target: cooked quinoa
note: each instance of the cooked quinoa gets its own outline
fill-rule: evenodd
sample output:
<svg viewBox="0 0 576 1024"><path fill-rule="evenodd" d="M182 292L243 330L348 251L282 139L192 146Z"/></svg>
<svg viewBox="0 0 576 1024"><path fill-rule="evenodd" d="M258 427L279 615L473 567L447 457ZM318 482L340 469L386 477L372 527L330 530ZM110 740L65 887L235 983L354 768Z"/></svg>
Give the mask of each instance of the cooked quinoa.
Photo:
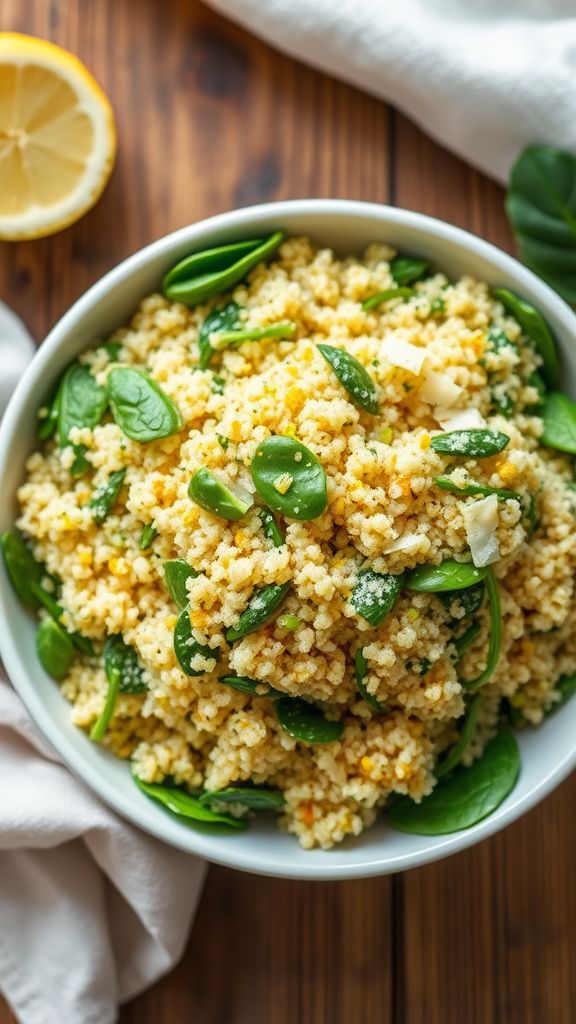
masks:
<svg viewBox="0 0 576 1024"><path fill-rule="evenodd" d="M194 792L247 782L279 788L286 799L280 822L306 848L331 846L369 826L392 793L420 800L435 786L434 764L454 741L464 708L464 686L486 661L490 628L487 602L478 614L482 630L457 666L453 641L466 614L460 599L403 590L392 610L376 628L357 612L350 600L360 569L395 575L423 564L470 560L469 510L478 499L442 491L433 480L451 468L453 483L508 488L536 501L537 530L530 536L521 502L498 500L493 535L503 620L502 646L496 670L482 692L481 712L463 762L472 763L495 732L504 697L522 721L536 726L557 699L558 677L576 671L575 506L570 459L538 445L542 422L533 411L539 396L530 379L542 360L484 283L465 277L453 284L438 272L415 285L415 294L362 311L362 299L395 286L390 272L391 248L373 244L362 258L341 259L303 238L285 240L272 263L258 265L231 293L190 309L154 293L142 301L130 324L113 335L119 352L96 346L81 357L101 385L114 365L143 367L179 408L185 427L172 437L145 444L130 440L108 414L94 429L75 429L70 440L86 447L89 472L72 478L73 449L50 441L28 458L17 525L48 572L62 580L63 625L93 639L97 656L79 656L61 685L76 725L88 731L102 711L108 685L99 653L107 636L118 633L137 652L148 688L142 695L121 695L103 742L148 783L170 779ZM266 538L256 504L236 523L201 509L187 494L191 477L202 465L253 494L250 466L258 445L272 434L296 438L318 457L327 477L328 508L312 521L282 520L285 543L276 547ZM344 721L342 738L322 745L300 742L281 727L271 698L247 695L217 682L225 674L246 677L319 704L327 718ZM197 369L198 331L210 311L233 297L251 328L287 320L297 327L293 338L252 341L218 352L209 370ZM199 573L186 582L194 638L215 655L201 658L202 675L185 675L175 656L173 634L179 612L164 583L164 561L182 558ZM493 457L451 459L432 450L431 441L458 410L511 438L505 450ZM366 368L378 390L378 415L359 409L317 349L319 342L345 349ZM290 582L290 590L279 611L259 629L228 645L223 634L239 620L256 588ZM88 502L113 472L126 468L119 499L101 526L96 524ZM366 691L388 709L380 715L359 693L354 678L354 654L361 648L367 663ZM513 344L495 347L488 332L501 328ZM140 550L141 532L149 524L157 531L150 547ZM513 415L497 412L509 395Z"/></svg>

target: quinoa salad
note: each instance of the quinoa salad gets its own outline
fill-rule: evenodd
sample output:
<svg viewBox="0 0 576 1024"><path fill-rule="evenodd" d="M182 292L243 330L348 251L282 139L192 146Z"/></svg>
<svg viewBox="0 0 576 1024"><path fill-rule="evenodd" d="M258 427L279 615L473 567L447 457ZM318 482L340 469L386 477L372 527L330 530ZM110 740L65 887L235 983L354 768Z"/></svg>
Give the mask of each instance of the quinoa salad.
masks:
<svg viewBox="0 0 576 1024"><path fill-rule="evenodd" d="M2 538L6 567L18 595L38 616L38 659L70 703L72 719L92 740L130 763L136 785L184 823L236 833L258 812L270 812L306 848L327 848L362 832L383 812L393 827L430 834L467 828L496 807L511 791L521 769L514 730L538 725L573 694L576 669L576 483L576 405L558 390L555 343L542 315L519 296L468 277L452 281L424 261L373 243L361 257L341 257L305 238L283 238L279 231L269 238L234 243L187 257L168 273L159 292L143 299L129 324L95 344L67 369L39 413L39 445L27 461L15 530ZM488 777L493 793L480 809L475 795Z"/></svg>

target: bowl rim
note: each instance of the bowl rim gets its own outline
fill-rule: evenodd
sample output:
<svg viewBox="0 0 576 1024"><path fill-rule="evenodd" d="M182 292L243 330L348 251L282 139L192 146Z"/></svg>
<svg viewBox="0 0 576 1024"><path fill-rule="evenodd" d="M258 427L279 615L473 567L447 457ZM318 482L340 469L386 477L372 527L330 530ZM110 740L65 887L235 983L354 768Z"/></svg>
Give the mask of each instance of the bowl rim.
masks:
<svg viewBox="0 0 576 1024"><path fill-rule="evenodd" d="M256 874L287 878L314 880L352 879L391 873L425 865L475 845L510 824L533 807L566 778L576 765L576 739L572 750L548 771L524 796L510 802L473 828L443 837L431 850L408 852L391 858L367 856L366 860L347 864L314 863L314 852L308 853L309 863L294 863L285 871L258 862L257 854L244 851L193 830L182 830L182 839L158 818L150 821L139 803L128 798L103 777L94 773L82 754L45 708L40 691L34 687L20 661L17 641L7 627L0 632L0 650L8 675L34 722L50 745L71 771L111 809L147 833L185 851L205 858L214 863ZM309 198L259 204L218 214L178 229L146 245L114 266L83 293L53 326L16 387L0 425L0 480L3 475L21 405L33 383L44 374L74 325L138 269L189 240L192 249L202 243L204 237L226 227L234 231L253 226L254 220L320 213L341 217L373 217L375 225L401 225L464 249L490 262L495 269L518 278L531 298L538 297L571 332L575 334L576 316L560 296L513 257L486 241L465 230L433 217L413 211L356 200ZM6 622L5 598L0 590L0 614Z"/></svg>

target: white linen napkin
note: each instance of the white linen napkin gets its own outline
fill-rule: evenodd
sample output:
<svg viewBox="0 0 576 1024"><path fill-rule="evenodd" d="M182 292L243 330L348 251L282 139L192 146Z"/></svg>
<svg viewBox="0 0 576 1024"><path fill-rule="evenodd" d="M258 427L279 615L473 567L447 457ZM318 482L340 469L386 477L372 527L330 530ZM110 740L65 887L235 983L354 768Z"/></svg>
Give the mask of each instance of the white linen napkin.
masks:
<svg viewBox="0 0 576 1024"><path fill-rule="evenodd" d="M362 0L208 0L213 6L285 52L386 99L413 118L423 129L469 161L504 183L515 157L527 144L548 144L576 151L576 4L572 0Z"/></svg>
<svg viewBox="0 0 576 1024"><path fill-rule="evenodd" d="M112 1024L117 1018L117 1005L142 991L174 966L182 954L202 887L206 863L166 845L120 819L66 769L32 723L19 697L0 675L0 987L22 1024ZM21 322L0 303L0 413L35 347Z"/></svg>

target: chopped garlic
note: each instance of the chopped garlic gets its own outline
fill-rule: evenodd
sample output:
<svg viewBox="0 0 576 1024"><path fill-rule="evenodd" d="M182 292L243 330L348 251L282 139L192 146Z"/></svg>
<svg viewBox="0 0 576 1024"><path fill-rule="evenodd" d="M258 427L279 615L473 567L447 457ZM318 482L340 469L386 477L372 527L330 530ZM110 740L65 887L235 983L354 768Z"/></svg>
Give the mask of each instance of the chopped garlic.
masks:
<svg viewBox="0 0 576 1024"><path fill-rule="evenodd" d="M478 567L484 567L497 561L500 556L499 546L497 537L498 517L498 501L497 496L493 494L464 506L463 511L463 516L466 533L474 565Z"/></svg>
<svg viewBox="0 0 576 1024"><path fill-rule="evenodd" d="M463 410L454 410L438 408L432 413L445 431L450 432L458 430L481 429L485 429L487 425L486 421L475 407Z"/></svg>
<svg viewBox="0 0 576 1024"><path fill-rule="evenodd" d="M425 349L413 345L393 336L384 339L384 343L382 347L382 357L390 364L407 370L416 375L420 373L424 364L427 354Z"/></svg>
<svg viewBox="0 0 576 1024"><path fill-rule="evenodd" d="M429 404L447 409L453 405L461 395L463 391L462 387L456 384L447 374L439 373L430 369L426 374L424 381L420 389L420 397Z"/></svg>

